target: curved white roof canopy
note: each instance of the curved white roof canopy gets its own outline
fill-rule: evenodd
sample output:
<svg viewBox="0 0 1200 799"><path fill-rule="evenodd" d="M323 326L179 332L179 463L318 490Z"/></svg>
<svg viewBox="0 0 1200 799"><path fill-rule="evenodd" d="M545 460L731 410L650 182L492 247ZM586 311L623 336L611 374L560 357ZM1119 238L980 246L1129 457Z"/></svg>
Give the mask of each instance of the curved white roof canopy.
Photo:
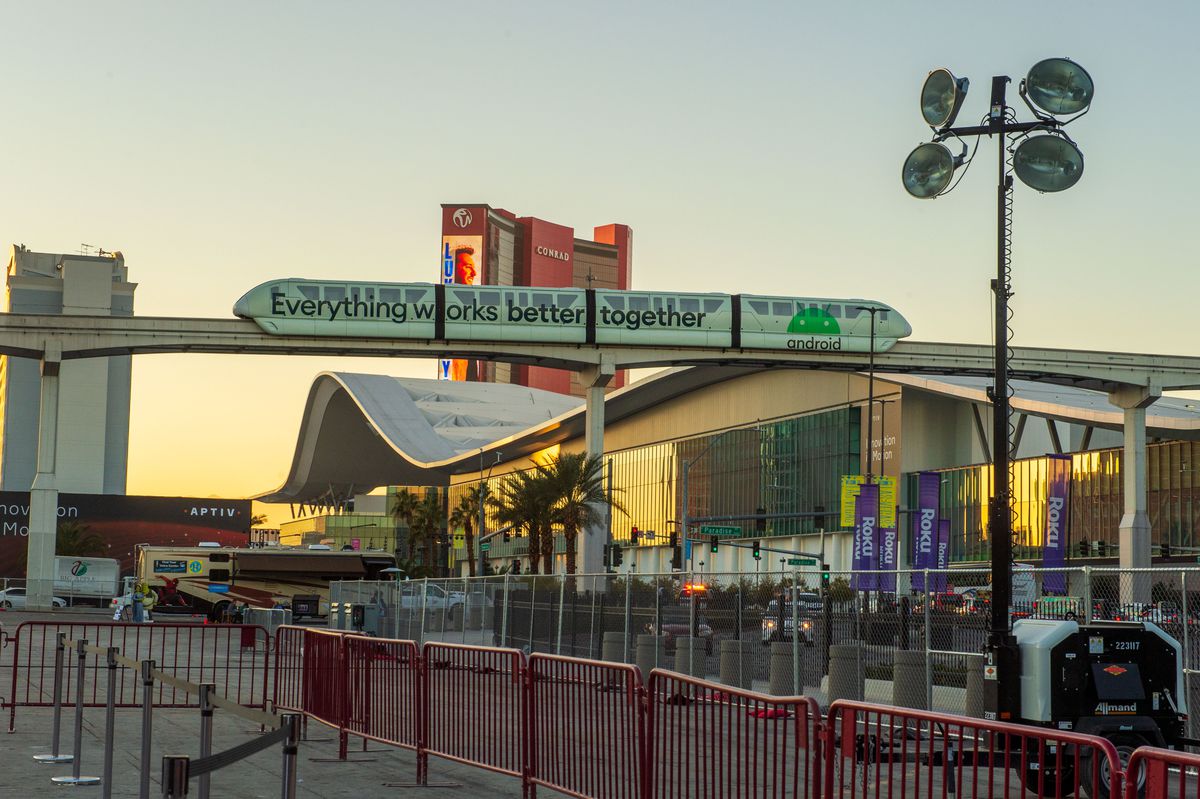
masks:
<svg viewBox="0 0 1200 799"><path fill-rule="evenodd" d="M495 462L494 451L510 461L584 434L584 407L581 399L515 385L461 382L332 372L319 374L311 387L290 472L283 486L255 498L265 502L295 502L348 497L386 485L435 485L447 483L450 475L478 471L480 463ZM666 369L606 396L606 423L613 423L678 396L770 367L701 366ZM1013 381L1013 411L1111 430L1122 429L1122 410L1110 404L1104 392L1018 380ZM1163 397L1147 410L1147 431L1150 436L1200 440L1200 401ZM985 405L987 379L949 376L930 378L876 373L876 379Z"/></svg>

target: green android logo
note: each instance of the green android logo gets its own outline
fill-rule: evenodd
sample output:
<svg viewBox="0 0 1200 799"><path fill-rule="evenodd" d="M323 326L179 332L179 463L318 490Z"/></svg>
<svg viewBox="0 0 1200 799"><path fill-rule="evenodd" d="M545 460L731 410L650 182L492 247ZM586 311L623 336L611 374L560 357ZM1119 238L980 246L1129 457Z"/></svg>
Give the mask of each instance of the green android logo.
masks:
<svg viewBox="0 0 1200 799"><path fill-rule="evenodd" d="M787 328L787 333L814 335L841 335L839 322L825 310L818 308L805 308L793 316Z"/></svg>

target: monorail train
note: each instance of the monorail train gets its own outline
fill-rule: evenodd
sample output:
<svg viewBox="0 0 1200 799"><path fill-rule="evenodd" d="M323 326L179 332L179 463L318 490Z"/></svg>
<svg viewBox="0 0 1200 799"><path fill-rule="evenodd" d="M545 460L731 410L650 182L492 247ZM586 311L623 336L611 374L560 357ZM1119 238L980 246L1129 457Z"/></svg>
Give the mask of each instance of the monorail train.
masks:
<svg viewBox="0 0 1200 799"><path fill-rule="evenodd" d="M643 291L482 285L478 286L413 283L366 283L292 278L269 281L250 290L235 303L234 315L255 321L265 332L283 335L392 338L461 341L498 341L600 345L787 349L801 351L869 352L872 322L868 308L875 308L875 351L885 351L912 332L909 324L896 310L882 303L860 299L798 298L737 294L647 292Z"/></svg>

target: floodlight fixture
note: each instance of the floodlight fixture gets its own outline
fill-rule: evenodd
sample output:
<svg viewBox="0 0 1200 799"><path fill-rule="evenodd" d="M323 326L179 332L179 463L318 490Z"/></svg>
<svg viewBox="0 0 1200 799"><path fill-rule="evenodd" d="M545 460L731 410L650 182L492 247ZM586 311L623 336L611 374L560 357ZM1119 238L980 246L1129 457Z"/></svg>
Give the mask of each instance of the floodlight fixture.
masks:
<svg viewBox="0 0 1200 799"><path fill-rule="evenodd" d="M1082 175L1084 164L1083 155L1075 144L1062 136L1047 134L1026 138L1016 149L1013 157L1015 174L1023 183L1040 192L1057 192L1070 188L1076 184Z"/></svg>
<svg viewBox="0 0 1200 799"><path fill-rule="evenodd" d="M907 192L914 197L921 199L935 198L947 190L956 168L964 161L962 155L956 158L943 143L923 143L915 148L905 160L902 170L902 182Z"/></svg>
<svg viewBox="0 0 1200 799"><path fill-rule="evenodd" d="M921 88L920 101L922 117L929 126L936 129L952 126L968 91L969 81L965 78L956 78L948 69L940 68L930 72Z"/></svg>
<svg viewBox="0 0 1200 799"><path fill-rule="evenodd" d="M1094 83L1088 72L1079 65L1066 58L1050 58L1038 62L1030 70L1022 86L1022 93L1038 108L1051 115L1071 115L1083 112L1089 108L1094 96Z"/></svg>

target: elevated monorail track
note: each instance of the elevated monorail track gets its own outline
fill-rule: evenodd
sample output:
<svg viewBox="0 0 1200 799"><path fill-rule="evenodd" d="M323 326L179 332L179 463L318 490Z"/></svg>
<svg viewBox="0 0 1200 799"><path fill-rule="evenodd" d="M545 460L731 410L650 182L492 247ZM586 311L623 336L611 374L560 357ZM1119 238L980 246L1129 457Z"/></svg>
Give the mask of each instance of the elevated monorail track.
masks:
<svg viewBox="0 0 1200 799"><path fill-rule="evenodd" d="M48 349L60 352L63 360L137 354L180 353L353 356L358 357L429 358L453 357L540 365L578 371L603 364L616 369L694 365L762 366L840 371L865 371L869 365L867 353L790 351L704 347L650 347L644 346L382 339L270 335L250 320L164 317L130 317L0 314L0 354L40 360ZM1200 389L1200 357L1020 347L1012 348L1012 377L1106 391L1132 385L1168 390ZM994 351L990 345L901 341L885 352L875 354L876 372L933 375L950 374L988 376L994 371Z"/></svg>

